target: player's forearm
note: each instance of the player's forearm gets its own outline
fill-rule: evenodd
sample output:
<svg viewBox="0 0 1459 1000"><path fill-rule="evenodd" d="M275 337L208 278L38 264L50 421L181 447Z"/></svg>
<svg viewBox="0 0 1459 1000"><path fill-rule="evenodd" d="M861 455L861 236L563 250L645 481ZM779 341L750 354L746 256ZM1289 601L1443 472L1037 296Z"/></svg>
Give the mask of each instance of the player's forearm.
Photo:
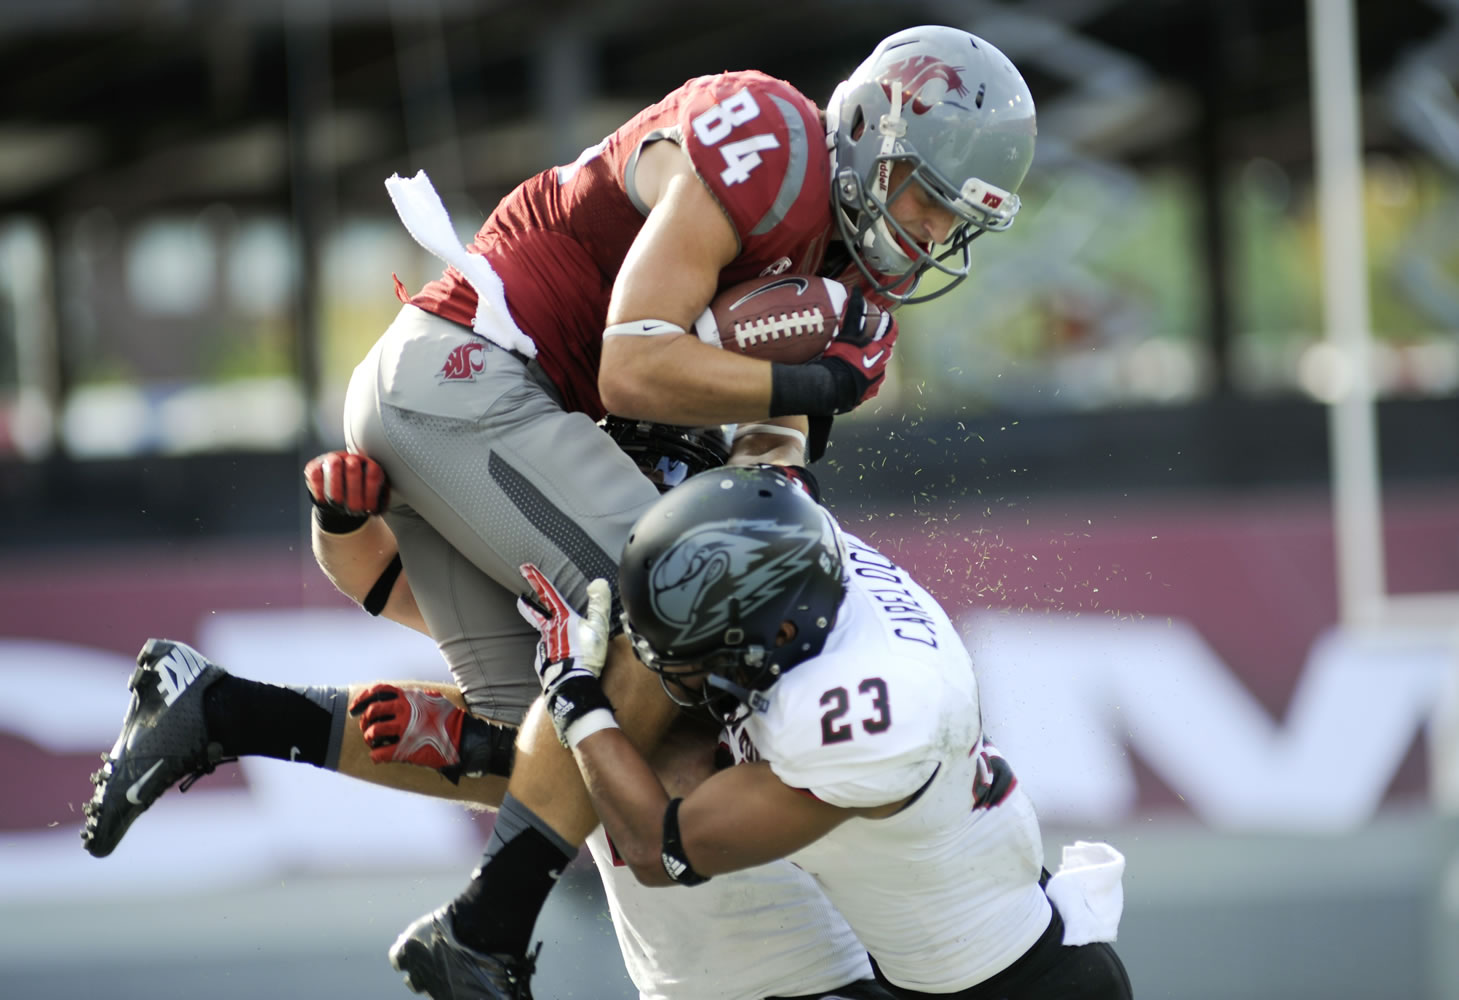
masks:
<svg viewBox="0 0 1459 1000"><path fill-rule="evenodd" d="M673 884L664 871L661 856L664 812L670 799L652 769L621 731L615 728L597 732L579 742L574 753L596 812L619 854L641 884L652 886L665 886Z"/></svg>
<svg viewBox="0 0 1459 1000"><path fill-rule="evenodd" d="M661 337L608 337L599 378L599 389L607 410L627 418L685 425L706 425L764 420L769 413L771 394L771 364L707 346L691 335L670 335Z"/></svg>
<svg viewBox="0 0 1459 1000"><path fill-rule="evenodd" d="M737 428L728 465L768 464L790 466L804 466L807 460L806 445L809 422L805 416L776 418L742 424Z"/></svg>

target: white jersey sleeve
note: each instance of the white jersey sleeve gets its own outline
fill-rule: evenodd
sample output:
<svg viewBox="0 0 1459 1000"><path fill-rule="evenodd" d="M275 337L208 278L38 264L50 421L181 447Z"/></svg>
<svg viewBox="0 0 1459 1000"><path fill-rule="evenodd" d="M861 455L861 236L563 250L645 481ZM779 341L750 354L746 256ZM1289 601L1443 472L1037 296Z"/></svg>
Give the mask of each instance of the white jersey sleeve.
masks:
<svg viewBox="0 0 1459 1000"><path fill-rule="evenodd" d="M931 596L889 560L848 535L848 589L835 627L820 655L794 667L771 688L768 709L743 723L751 743L783 782L840 807L874 807L908 797L928 782L951 749L967 754L980 735L980 711L971 661L952 623Z"/></svg>
<svg viewBox="0 0 1459 1000"><path fill-rule="evenodd" d="M914 664L846 652L822 656L799 667L779 685L766 717L753 727L754 740L780 780L790 786L807 790L825 802L847 808L874 807L908 797L925 784L937 768L937 758L928 745L927 732L938 720L936 701L941 685Z"/></svg>

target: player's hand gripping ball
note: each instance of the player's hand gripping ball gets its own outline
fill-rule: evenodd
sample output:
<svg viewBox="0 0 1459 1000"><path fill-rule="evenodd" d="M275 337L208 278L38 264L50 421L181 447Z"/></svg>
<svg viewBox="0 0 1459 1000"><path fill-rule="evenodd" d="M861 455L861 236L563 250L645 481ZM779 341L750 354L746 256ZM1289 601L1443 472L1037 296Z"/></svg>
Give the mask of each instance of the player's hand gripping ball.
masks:
<svg viewBox="0 0 1459 1000"><path fill-rule="evenodd" d="M833 279L806 275L784 275L752 279L719 292L694 325L694 333L705 343L759 359L796 365L819 358L840 332L853 297L845 285ZM881 311L872 305L866 310L880 320Z"/></svg>

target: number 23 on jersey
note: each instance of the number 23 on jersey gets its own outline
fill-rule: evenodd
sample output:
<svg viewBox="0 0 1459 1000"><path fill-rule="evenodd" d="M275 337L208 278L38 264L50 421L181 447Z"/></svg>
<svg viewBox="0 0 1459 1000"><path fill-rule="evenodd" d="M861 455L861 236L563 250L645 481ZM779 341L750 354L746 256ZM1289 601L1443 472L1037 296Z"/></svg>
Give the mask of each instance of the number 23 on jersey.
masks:
<svg viewBox="0 0 1459 1000"><path fill-rule="evenodd" d="M846 718L852 710L852 699L847 688L838 686L825 691L818 702L826 710L821 718L822 746L853 740L855 733L853 723ZM866 733L874 734L886 731L891 725L891 714L886 683L880 678L873 677L861 681L855 690L861 697L857 699L857 713L860 718L860 726Z"/></svg>

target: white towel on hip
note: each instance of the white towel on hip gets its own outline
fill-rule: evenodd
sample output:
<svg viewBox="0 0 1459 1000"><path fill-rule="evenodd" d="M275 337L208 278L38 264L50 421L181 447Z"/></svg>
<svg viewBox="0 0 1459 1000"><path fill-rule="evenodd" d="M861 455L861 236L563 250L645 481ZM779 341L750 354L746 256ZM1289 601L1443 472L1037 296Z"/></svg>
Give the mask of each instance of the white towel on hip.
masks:
<svg viewBox="0 0 1459 1000"><path fill-rule="evenodd" d="M1046 884L1046 894L1058 909L1065 926L1063 944L1073 946L1096 942L1115 942L1124 901L1122 879L1125 857L1110 845L1100 842L1077 841L1063 847L1060 868Z"/></svg>
<svg viewBox="0 0 1459 1000"><path fill-rule="evenodd" d="M409 180L394 174L384 182L393 204L403 224L421 246L460 272L477 292L478 303L472 329L497 345L536 358L536 345L517 325L507 309L503 284L484 256L468 252L457 236L448 213L425 171L421 170Z"/></svg>

